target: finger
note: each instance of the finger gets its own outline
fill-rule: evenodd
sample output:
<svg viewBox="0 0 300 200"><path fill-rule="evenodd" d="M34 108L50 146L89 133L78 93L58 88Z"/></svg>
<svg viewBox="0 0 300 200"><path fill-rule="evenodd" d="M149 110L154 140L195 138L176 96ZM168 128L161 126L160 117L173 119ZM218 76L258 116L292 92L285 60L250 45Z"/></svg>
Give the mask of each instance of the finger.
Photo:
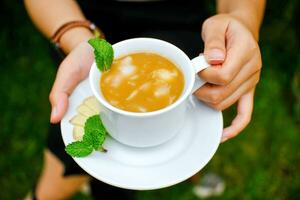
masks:
<svg viewBox="0 0 300 200"><path fill-rule="evenodd" d="M216 103L204 102L211 107L217 110L225 110L236 102L245 94L253 88L254 88L258 81L259 76L259 72L257 72L250 78L245 82L232 94L220 103Z"/></svg>
<svg viewBox="0 0 300 200"><path fill-rule="evenodd" d="M231 24L228 24L228 29L224 36L226 39L226 58L221 66L213 66L206 69L198 73L201 78L207 82L219 85L226 85L234 79L241 69L250 59L255 51L249 50L254 48L258 49L256 42L245 36L239 35L229 36L230 28ZM250 42L247 40L251 40Z"/></svg>
<svg viewBox="0 0 300 200"><path fill-rule="evenodd" d="M79 72L78 72L76 67L74 65L74 69L70 68L71 65L72 67L72 61L67 57L60 66L56 76L56 78L49 96L50 101L52 108L50 120L51 123L58 123L62 118L67 109L68 105L68 97L71 93L80 80Z"/></svg>
<svg viewBox="0 0 300 200"><path fill-rule="evenodd" d="M62 118L67 109L68 105L68 98L80 81L86 77L88 73L93 60L93 55L92 50L87 43L81 44L89 46L84 46L77 49L70 53L61 64L57 73L56 78L49 97L52 108L50 120L51 123L58 123Z"/></svg>
<svg viewBox="0 0 300 200"><path fill-rule="evenodd" d="M212 65L222 64L225 59L226 54L225 41L225 36L227 25L226 23L221 23L218 18L211 18L206 20L203 24L202 29L202 38L204 42L205 47L204 50L204 55L207 61Z"/></svg>
<svg viewBox="0 0 300 200"><path fill-rule="evenodd" d="M56 123L60 122L63 116L67 109L68 105L68 94L67 94L63 92L59 92L61 93L56 92L55 96L57 97L50 97L51 100L50 101L52 109L51 112L50 122L52 123ZM55 91L54 91L49 94L55 93ZM55 101L54 99L55 98Z"/></svg>
<svg viewBox="0 0 300 200"><path fill-rule="evenodd" d="M222 138L221 142L224 142L229 139L234 137L238 134L248 125L251 120L251 119L253 108L254 89L249 92L241 97L238 102L237 109L237 115L229 127L226 127L223 131Z"/></svg>
<svg viewBox="0 0 300 200"><path fill-rule="evenodd" d="M237 76L228 84L224 86L219 85L207 84L204 85L197 90L195 91L195 95L201 100L207 102L215 104L219 104L227 98L232 94L245 82L251 77L254 77L251 79L255 78L249 83L253 83L253 88L259 79L259 73L261 68L261 64L260 66L254 66L259 64L256 59L251 59L241 70ZM253 75L257 73L255 76Z"/></svg>

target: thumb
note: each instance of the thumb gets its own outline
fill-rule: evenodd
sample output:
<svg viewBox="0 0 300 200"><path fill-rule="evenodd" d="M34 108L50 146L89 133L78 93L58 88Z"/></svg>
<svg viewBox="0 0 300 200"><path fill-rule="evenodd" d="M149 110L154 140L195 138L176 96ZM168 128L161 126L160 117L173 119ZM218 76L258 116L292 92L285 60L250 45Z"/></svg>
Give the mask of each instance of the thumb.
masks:
<svg viewBox="0 0 300 200"><path fill-rule="evenodd" d="M208 62L213 65L222 64L224 61L226 56L225 35L226 35L227 23L224 23L224 21L220 19L220 16L216 17L215 17L207 19L203 24L202 29L202 36L204 43L205 47L204 52L205 57Z"/></svg>
<svg viewBox="0 0 300 200"><path fill-rule="evenodd" d="M70 67L75 65L72 65L72 60L67 57L66 58L61 64L56 75L55 81L49 96L50 103L52 108L51 112L50 121L52 123L56 123L60 122L63 117L65 112L66 112L68 105L68 98L69 96L80 80L77 72Z"/></svg>
<svg viewBox="0 0 300 200"><path fill-rule="evenodd" d="M68 98L80 81L84 79L87 75L89 71L91 65L93 61L93 57L92 50L90 46L83 46L76 49L69 54L64 60L61 64L58 70L55 81L49 96L50 103L52 108L51 112L50 121L52 123L56 123L60 122L68 108ZM82 45L88 45L87 43Z"/></svg>
<svg viewBox="0 0 300 200"><path fill-rule="evenodd" d="M66 93L62 92L56 92L54 89L50 94L50 101L52 109L51 108L51 113L50 122L52 123L56 123L60 122L66 111L68 106L68 96Z"/></svg>

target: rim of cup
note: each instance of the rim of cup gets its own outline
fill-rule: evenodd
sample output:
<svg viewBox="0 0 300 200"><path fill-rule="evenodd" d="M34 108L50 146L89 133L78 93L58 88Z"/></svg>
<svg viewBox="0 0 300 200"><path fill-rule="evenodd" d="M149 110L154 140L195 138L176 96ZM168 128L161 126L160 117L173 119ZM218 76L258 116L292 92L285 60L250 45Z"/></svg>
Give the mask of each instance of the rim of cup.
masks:
<svg viewBox="0 0 300 200"><path fill-rule="evenodd" d="M185 87L184 91L178 99L173 103L161 109L153 111L147 112L134 112L123 110L119 108L115 107L108 102L106 100L100 93L95 86L94 79L95 74L98 69L94 60L90 70L89 75L89 82L93 93L97 99L104 106L114 112L124 115L128 116L141 118L142 117L147 117L159 115L167 112L175 108L180 104L190 95L195 79L195 73L192 66L191 61L187 55L180 49L174 45L168 42L159 39L151 38L142 38L137 38L127 39L119 42L112 45L114 50L125 43L138 42L154 42L159 43L162 45L168 46L168 48L172 48L176 50L177 54L178 54L185 59L187 67L191 70L190 77L184 76L185 80L187 77L189 80L189 85ZM173 62L174 62L170 57L165 57ZM97 84L101 81L99 76ZM151 50L150 52L161 54ZM134 53L134 51L131 51L127 54ZM183 70L178 67L181 71ZM121 55L116 58L121 56Z"/></svg>

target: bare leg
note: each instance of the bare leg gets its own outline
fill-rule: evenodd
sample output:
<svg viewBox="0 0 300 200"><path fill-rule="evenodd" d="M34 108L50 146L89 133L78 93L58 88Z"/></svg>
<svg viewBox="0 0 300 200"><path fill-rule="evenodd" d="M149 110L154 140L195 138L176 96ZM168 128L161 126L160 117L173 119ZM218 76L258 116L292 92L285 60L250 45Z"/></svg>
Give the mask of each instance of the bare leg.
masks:
<svg viewBox="0 0 300 200"><path fill-rule="evenodd" d="M80 189L81 186L89 181L90 177L86 175L77 175L65 177L63 176L64 166L49 150L45 150L44 157L44 167L36 188L36 196L38 200L52 200L65 199L71 196ZM27 200L32 198L28 198L24 198Z"/></svg>

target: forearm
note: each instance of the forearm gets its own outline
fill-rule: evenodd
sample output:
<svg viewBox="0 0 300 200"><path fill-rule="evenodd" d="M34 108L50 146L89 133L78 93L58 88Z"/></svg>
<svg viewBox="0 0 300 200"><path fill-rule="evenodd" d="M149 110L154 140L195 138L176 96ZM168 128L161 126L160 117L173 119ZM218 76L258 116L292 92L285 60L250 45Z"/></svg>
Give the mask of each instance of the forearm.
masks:
<svg viewBox="0 0 300 200"><path fill-rule="evenodd" d="M258 40L260 27L263 17L265 5L265 0L217 0L217 12L220 13L224 13L229 14L240 20L252 33L256 40Z"/></svg>
<svg viewBox="0 0 300 200"><path fill-rule="evenodd" d="M76 1L72 0L25 0L25 5L28 12L31 18L40 31L47 37L50 38L55 32L59 27L67 22L77 20L86 20ZM93 36L93 34L87 28L77 27L79 28L74 28L66 32L61 38L60 42L61 46L66 53L70 52L77 44Z"/></svg>

